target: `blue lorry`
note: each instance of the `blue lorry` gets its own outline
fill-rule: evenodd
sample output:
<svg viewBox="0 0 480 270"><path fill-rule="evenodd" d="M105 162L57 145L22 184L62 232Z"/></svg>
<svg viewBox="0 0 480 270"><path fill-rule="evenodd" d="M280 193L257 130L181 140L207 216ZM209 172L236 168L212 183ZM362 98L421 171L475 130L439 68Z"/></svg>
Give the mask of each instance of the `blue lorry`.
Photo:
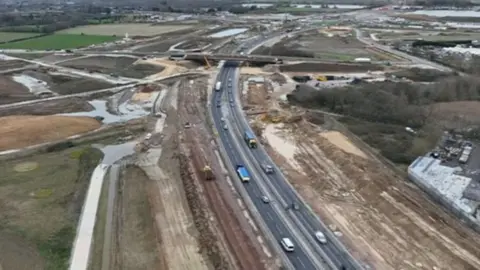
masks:
<svg viewBox="0 0 480 270"><path fill-rule="evenodd" d="M242 182L249 182L250 180L250 176L246 168L242 165L237 165L236 171L240 178Z"/></svg>
<svg viewBox="0 0 480 270"><path fill-rule="evenodd" d="M252 132L248 131L245 131L244 139L249 147L250 148L256 148L257 146L257 142L255 137Z"/></svg>

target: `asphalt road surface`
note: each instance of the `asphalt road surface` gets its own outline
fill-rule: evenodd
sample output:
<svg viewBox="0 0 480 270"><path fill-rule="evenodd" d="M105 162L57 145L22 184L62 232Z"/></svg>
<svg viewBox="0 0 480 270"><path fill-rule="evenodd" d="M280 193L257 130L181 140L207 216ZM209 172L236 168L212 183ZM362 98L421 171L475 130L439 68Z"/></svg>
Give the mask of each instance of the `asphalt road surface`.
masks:
<svg viewBox="0 0 480 270"><path fill-rule="evenodd" d="M272 234L279 243L280 239L284 237L289 237L295 244L295 252L286 252L285 254L294 269L330 269L325 263L320 255L312 250L309 242L296 228L297 224L291 222L289 210L285 210L284 206L270 195L269 188L265 185L263 172L258 170L257 166L246 157L246 152L250 150L247 146L243 139L243 130L237 129L234 111L236 104L230 100L235 101L233 95L235 92L227 86L230 78L232 86L234 85L235 75L236 68L225 68L220 71L218 80L222 81L223 89L218 92L214 92L211 103L214 122L229 159L233 165L244 165L249 172L251 179L248 183L242 184ZM273 200L269 203L264 203L261 199L265 194ZM232 181L241 181L237 176ZM226 131L223 127L225 124L229 127ZM225 122L221 121L223 116Z"/></svg>
<svg viewBox="0 0 480 270"><path fill-rule="evenodd" d="M276 201L282 208L286 210L288 217L294 225L294 227L310 245L312 252L316 256L320 256L327 265L334 269L340 269L344 267L347 269L361 269L361 266L347 253L345 248L329 230L303 202L284 176L268 155L260 144L256 149L248 149L245 143L243 143L247 154L246 158L252 162L256 169L263 177L262 181L264 182L276 199ZM238 69L234 67L226 67L233 73L232 94L231 93L234 105L231 111L234 116L239 129L243 132L247 130L253 133L243 113L238 101L240 92L237 88L238 82ZM315 239L314 235L316 231L320 231L324 233L328 240L328 244L321 244ZM270 174L263 173L261 163L272 165L276 173ZM294 204L298 205L299 209L295 210L290 207Z"/></svg>

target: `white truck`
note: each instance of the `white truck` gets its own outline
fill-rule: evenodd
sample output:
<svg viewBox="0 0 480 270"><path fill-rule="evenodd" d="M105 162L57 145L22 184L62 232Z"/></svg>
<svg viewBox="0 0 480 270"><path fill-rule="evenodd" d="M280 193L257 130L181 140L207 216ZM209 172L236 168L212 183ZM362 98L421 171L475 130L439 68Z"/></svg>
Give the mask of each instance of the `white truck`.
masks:
<svg viewBox="0 0 480 270"><path fill-rule="evenodd" d="M218 81L215 86L215 91L220 91L221 87L221 83L222 82Z"/></svg>
<svg viewBox="0 0 480 270"><path fill-rule="evenodd" d="M361 63L371 63L371 59L369 58L356 58L355 57L354 62Z"/></svg>

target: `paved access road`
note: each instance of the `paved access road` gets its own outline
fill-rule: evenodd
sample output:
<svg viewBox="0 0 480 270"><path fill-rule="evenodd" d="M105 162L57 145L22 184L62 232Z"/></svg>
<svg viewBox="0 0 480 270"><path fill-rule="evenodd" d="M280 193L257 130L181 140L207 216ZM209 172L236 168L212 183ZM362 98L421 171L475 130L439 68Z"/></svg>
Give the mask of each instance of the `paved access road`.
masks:
<svg viewBox="0 0 480 270"><path fill-rule="evenodd" d="M283 205L274 199L271 203L265 203L261 200L261 196L270 194L269 188L265 183L265 176L262 171L259 171L257 165L246 157L248 149L243 139L242 131L236 127L236 116L233 112L235 108L234 98L232 88L228 88L228 83L235 84L236 77L235 68L222 68L217 80L222 81L222 91L216 92L212 95L211 105L212 115L221 141L224 146L226 154L230 160L233 166L240 165L244 165L250 173L251 181L242 185L248 195L268 228L273 236L278 242L273 244L280 245L279 240L283 237L289 237L295 244L295 251L290 253L284 253L282 254L287 261L287 267L295 269L330 269L323 260L320 254L312 250L310 241L297 231L297 225L290 218L291 213L285 210ZM240 181L239 177L235 177L232 181ZM228 130L223 128L226 123ZM220 107L216 106L220 101ZM223 116L225 122L221 121Z"/></svg>

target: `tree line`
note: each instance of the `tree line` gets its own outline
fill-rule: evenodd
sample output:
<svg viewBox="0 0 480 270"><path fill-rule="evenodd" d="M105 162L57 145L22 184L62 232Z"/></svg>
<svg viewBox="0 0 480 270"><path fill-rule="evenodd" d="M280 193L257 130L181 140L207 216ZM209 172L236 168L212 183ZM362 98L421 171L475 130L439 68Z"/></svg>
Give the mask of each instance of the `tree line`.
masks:
<svg viewBox="0 0 480 270"><path fill-rule="evenodd" d="M371 122L375 122L420 128L425 125L431 114L429 105L440 102L480 100L480 78L453 76L428 85L405 82L390 82L362 83L352 86L320 90L312 89L308 86L301 86L291 94L287 95L288 101L308 108L317 108Z"/></svg>

